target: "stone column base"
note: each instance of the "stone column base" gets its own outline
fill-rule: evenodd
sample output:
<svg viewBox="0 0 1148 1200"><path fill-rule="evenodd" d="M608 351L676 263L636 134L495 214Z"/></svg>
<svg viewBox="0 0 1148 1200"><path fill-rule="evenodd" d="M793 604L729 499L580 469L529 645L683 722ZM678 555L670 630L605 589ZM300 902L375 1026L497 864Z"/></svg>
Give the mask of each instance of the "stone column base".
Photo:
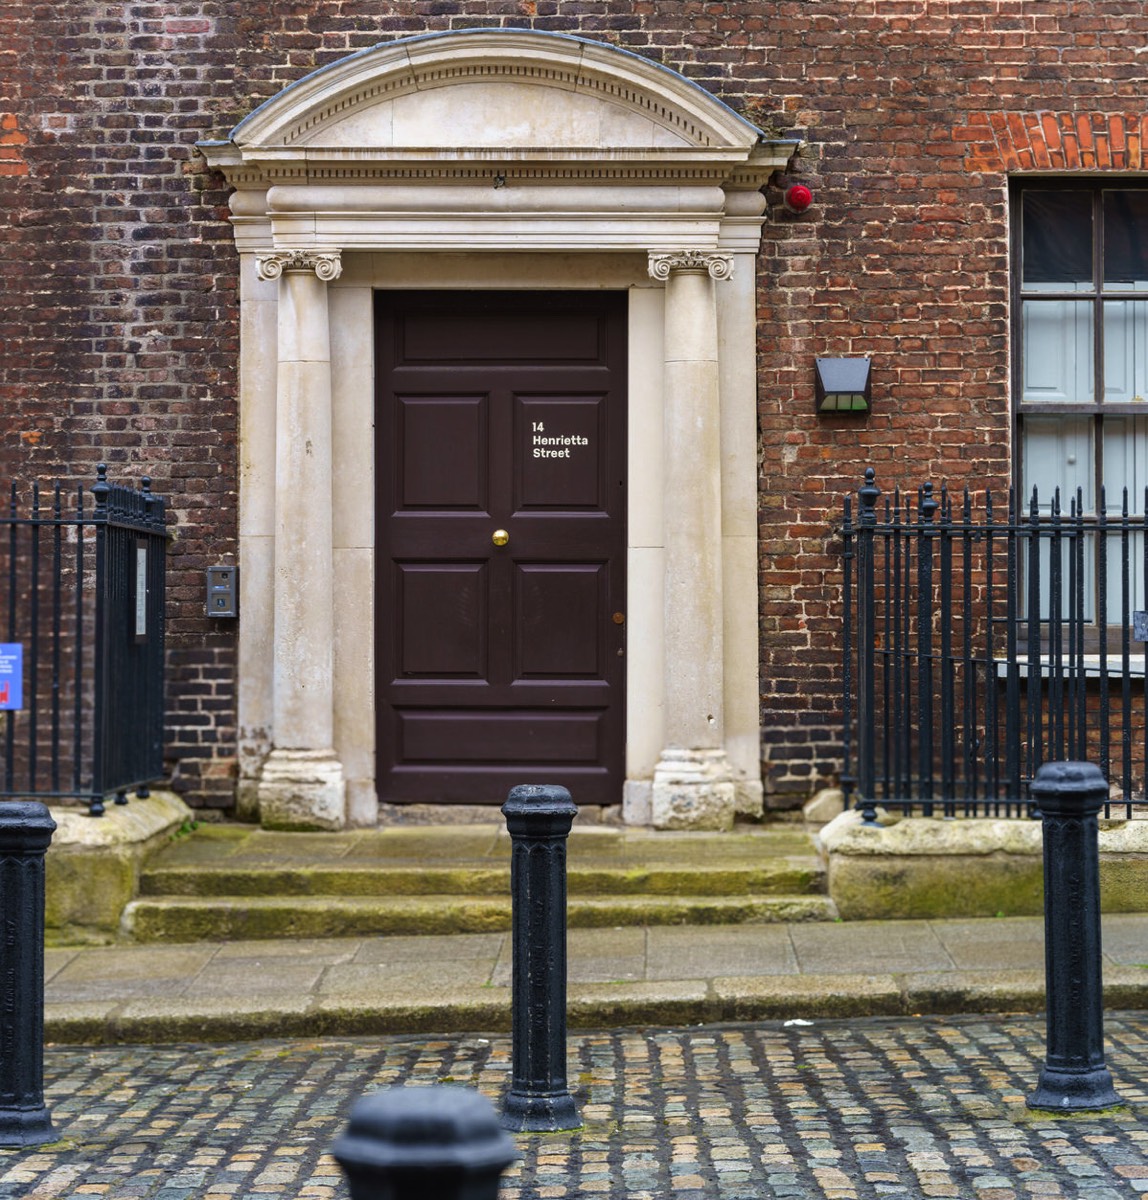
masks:
<svg viewBox="0 0 1148 1200"><path fill-rule="evenodd" d="M741 778L736 778L735 783L735 809L738 816L753 819L762 817L764 810L764 790L763 785L760 781Z"/></svg>
<svg viewBox="0 0 1148 1200"><path fill-rule="evenodd" d="M263 766L258 788L258 800L261 823L264 828L283 830L341 830L346 824L345 783L341 764L332 750L297 750L275 749L270 753Z"/></svg>
<svg viewBox="0 0 1148 1200"><path fill-rule="evenodd" d="M652 823L658 829L725 830L732 828L736 809L736 791L729 762L723 750L697 750L665 749L655 771L652 792Z"/></svg>

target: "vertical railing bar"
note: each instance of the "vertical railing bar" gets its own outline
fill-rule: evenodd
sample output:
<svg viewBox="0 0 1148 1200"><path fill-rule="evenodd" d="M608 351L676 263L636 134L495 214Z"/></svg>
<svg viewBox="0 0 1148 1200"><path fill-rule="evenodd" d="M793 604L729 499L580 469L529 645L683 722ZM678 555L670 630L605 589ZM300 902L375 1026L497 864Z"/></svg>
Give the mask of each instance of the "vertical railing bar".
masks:
<svg viewBox="0 0 1148 1200"><path fill-rule="evenodd" d="M1061 499L1059 486L1054 493L1051 521L1049 607L1048 630L1049 651L1048 726L1050 760L1063 761L1065 757L1063 741L1063 583Z"/></svg>
<svg viewBox="0 0 1148 1200"><path fill-rule="evenodd" d="M1066 748L1064 757L1068 760L1080 760L1076 747L1077 721L1077 639L1077 591L1079 580L1077 572L1077 542L1076 535L1078 523L1077 497L1071 497L1067 529L1068 539L1068 613L1066 622L1068 639L1066 703Z"/></svg>
<svg viewBox="0 0 1148 1200"><path fill-rule="evenodd" d="M85 581L85 531L84 490L82 484L78 484L76 490L76 579L74 609L73 747L72 752L73 791L77 794L81 792L83 781L83 718L84 680L83 663L85 648L83 597Z"/></svg>
<svg viewBox="0 0 1148 1200"><path fill-rule="evenodd" d="M902 799L906 794L903 786L904 764L902 749L902 728L904 703L905 699L902 684L902 659L903 655L902 628L902 556L901 527L901 490L895 489L893 497L892 520L889 526L892 547L893 567L892 591L890 600L892 607L892 669L893 691L892 732L892 795Z"/></svg>
<svg viewBox="0 0 1148 1200"><path fill-rule="evenodd" d="M1144 749L1141 765L1141 781L1142 803L1148 804L1148 643L1141 643L1141 655L1143 702L1141 711L1145 716L1143 735L1143 745ZM1141 527L1141 552L1142 562L1140 595L1142 602L1148 608L1148 486L1146 484L1142 498ZM1125 800L1125 819L1131 821L1133 814L1132 792L1130 788Z"/></svg>
<svg viewBox="0 0 1148 1200"><path fill-rule="evenodd" d="M50 714L51 733L50 744L50 785L53 792L60 792L60 694L62 682L61 673L61 643L62 585L63 561L62 548L63 528L62 491L60 481L54 483L53 504L52 572L53 576L52 603L51 709Z"/></svg>
<svg viewBox="0 0 1148 1200"><path fill-rule="evenodd" d="M1027 722L1025 734L1025 780L1030 783L1041 763L1042 741L1042 668L1040 648L1040 525L1037 489L1034 487L1029 510L1029 548L1028 611L1027 615L1028 631L1026 687L1026 710Z"/></svg>
<svg viewBox="0 0 1148 1200"><path fill-rule="evenodd" d="M932 497L932 482L925 482L918 508L918 519L920 543L918 554L918 726L919 730L918 761L918 789L923 799L922 816L932 816L935 787L933 733L933 554L934 516L939 503Z"/></svg>
<svg viewBox="0 0 1148 1200"><path fill-rule="evenodd" d="M1107 656L1108 638L1107 554L1109 533L1108 528L1106 490L1102 485L1100 490L1097 520L1097 613L1099 668L1099 767L1105 778L1110 780L1110 692Z"/></svg>
<svg viewBox="0 0 1148 1200"><path fill-rule="evenodd" d="M858 768L860 797L864 824L876 824L874 723L875 719L874 638L874 542L876 518L875 507L881 493L875 482L875 471L870 467L865 470L865 480L859 491L858 565L859 583L858 614L858 699L860 719L858 733Z"/></svg>
<svg viewBox="0 0 1148 1200"><path fill-rule="evenodd" d="M893 641L891 592L892 558L890 547L891 506L889 497L885 497L883 522L880 528L882 543L882 625L883 629L881 649L882 665L882 700L881 713L883 730L882 743L882 790L885 797L894 794L893 724L890 719L895 672L892 656Z"/></svg>
<svg viewBox="0 0 1148 1200"><path fill-rule="evenodd" d="M962 523L962 702L964 798L964 812L966 816L975 814L977 786L976 668L973 649L972 550L973 542L971 497L967 485L963 492Z"/></svg>
<svg viewBox="0 0 1148 1200"><path fill-rule="evenodd" d="M41 521L39 484L32 483L31 517L29 527L29 661L25 665L26 691L24 699L27 716L28 740L27 774L29 795L36 795L39 739L39 707L38 686L40 670L39 613L40 531Z"/></svg>
<svg viewBox="0 0 1148 1200"><path fill-rule="evenodd" d="M94 499L93 521L95 526L95 614L94 637L94 700L93 713L91 811L93 815L101 815L104 809L103 800L105 793L105 754L104 733L106 726L108 699L106 692L107 616L108 609L106 592L108 584L107 555L108 497L111 489L106 480L107 465L102 463L97 465L97 482L90 488Z"/></svg>
<svg viewBox="0 0 1148 1200"><path fill-rule="evenodd" d="M941 484L940 523L941 589L940 594L941 616L941 708L941 786L945 817L955 816L955 739L954 735L955 709L952 649L952 540L953 536L951 502L946 485Z"/></svg>
<svg viewBox="0 0 1148 1200"><path fill-rule="evenodd" d="M1086 615L1085 570L1085 550L1088 533L1085 527L1082 489L1077 489L1077 512L1075 542L1076 576L1077 581L1076 604L1076 719L1077 739L1073 755L1075 761L1086 761L1089 757L1087 730L1087 694L1085 660L1085 619Z"/></svg>
<svg viewBox="0 0 1148 1200"><path fill-rule="evenodd" d="M1008 500L1006 610L1006 769L1008 794L1006 800L1020 804L1021 798L1021 721L1019 667L1018 658L1020 566L1021 549L1020 534L1020 500L1015 488L1010 486Z"/></svg>
<svg viewBox="0 0 1148 1200"><path fill-rule="evenodd" d="M985 491L985 588L987 619L985 624L986 654L984 666L984 683L986 691L985 716L985 774L983 794L986 801L985 816L990 812L987 801L999 798L999 694L1000 686L996 668L995 629L995 596L994 559L996 544L991 491Z"/></svg>
<svg viewBox="0 0 1148 1200"><path fill-rule="evenodd" d="M18 501L16 485L13 481L10 488L9 508L8 620L7 629L7 641L14 644L17 640L16 631L18 564ZM17 716L16 711L8 711L5 740L5 790L12 793L15 783L15 727Z"/></svg>
<svg viewBox="0 0 1148 1200"><path fill-rule="evenodd" d="M1132 735L1130 653L1131 616L1130 599L1130 519L1128 490L1126 486L1123 490L1121 527L1121 616L1122 632L1121 647L1122 669L1122 722L1121 739L1122 761L1122 793L1126 802L1130 798L1132 789Z"/></svg>
<svg viewBox="0 0 1148 1200"><path fill-rule="evenodd" d="M911 634L913 605L912 601L914 536L915 519L912 512L911 493L905 492L904 497L901 538L903 546L902 651L902 676L903 698L901 735L902 741L902 781L899 793L907 802L913 798L915 791L913 784L914 771L913 760L913 672L914 652ZM911 811L911 804L905 810Z"/></svg>

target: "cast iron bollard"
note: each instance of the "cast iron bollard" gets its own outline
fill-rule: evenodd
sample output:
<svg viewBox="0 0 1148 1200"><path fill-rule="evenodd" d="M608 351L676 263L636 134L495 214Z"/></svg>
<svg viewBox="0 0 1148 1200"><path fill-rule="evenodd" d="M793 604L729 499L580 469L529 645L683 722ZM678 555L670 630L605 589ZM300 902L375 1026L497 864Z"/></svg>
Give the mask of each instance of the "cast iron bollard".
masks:
<svg viewBox="0 0 1148 1200"><path fill-rule="evenodd" d="M493 1104L479 1093L461 1087L435 1086L431 1087L393 1087L362 1098L353 1107L347 1130L336 1140L331 1152L347 1176L351 1200L496 1200L501 1174L519 1156L511 1139L501 1130Z"/></svg>
<svg viewBox="0 0 1148 1200"><path fill-rule="evenodd" d="M1097 816L1108 796L1108 785L1101 771L1092 763L1047 763L1039 769L1030 789L1043 817L1043 839L1046 966L1047 1054L1035 1092L1026 1100L1029 1108L1080 1111L1107 1108L1120 1103L1104 1061L1098 832Z"/></svg>
<svg viewBox="0 0 1148 1200"><path fill-rule="evenodd" d="M56 1136L43 1096L45 856L56 825L45 805L37 801L0 801L0 911L4 925L0 949L0 977L3 997L0 1006L0 1147L23 1147L54 1141Z"/></svg>
<svg viewBox="0 0 1148 1200"><path fill-rule="evenodd" d="M507 1129L538 1132L578 1129L582 1123L566 1080L566 843L577 809L565 787L543 785L521 785L512 789L502 809L512 841L511 887L512 893L512 1083L503 1105L502 1126Z"/></svg>

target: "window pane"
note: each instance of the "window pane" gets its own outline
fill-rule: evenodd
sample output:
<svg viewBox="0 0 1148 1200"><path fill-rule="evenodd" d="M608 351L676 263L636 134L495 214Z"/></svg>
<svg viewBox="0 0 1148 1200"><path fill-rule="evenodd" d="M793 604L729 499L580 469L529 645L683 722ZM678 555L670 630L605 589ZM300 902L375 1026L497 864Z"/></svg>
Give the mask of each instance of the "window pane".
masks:
<svg viewBox="0 0 1148 1200"><path fill-rule="evenodd" d="M1143 514L1144 490L1148 482L1148 414L1144 417L1105 417L1103 429L1103 463L1106 509L1110 516L1120 515L1123 501L1123 489L1128 488L1129 511L1134 514Z"/></svg>
<svg viewBox="0 0 1148 1200"><path fill-rule="evenodd" d="M1148 397L1148 301L1105 301L1104 306L1104 400L1115 403L1141 401Z"/></svg>
<svg viewBox="0 0 1148 1200"><path fill-rule="evenodd" d="M1025 300L1022 305L1022 337L1023 357L1022 401L1034 402L1092 403L1094 386L1093 367L1093 307L1090 301L1049 300L1045 301Z"/></svg>
<svg viewBox="0 0 1148 1200"><path fill-rule="evenodd" d="M1144 489L1148 481L1148 416L1138 417L1108 417L1104 419L1102 453L1105 493L1105 507L1110 521L1119 521L1124 501L1124 488L1128 489L1128 506L1130 515L1138 517L1144 513ZM1121 622L1123 604L1123 564L1124 543L1118 532L1113 532L1107 540L1107 620L1114 625ZM1129 611L1145 608L1144 551L1143 532L1135 532L1127 539L1128 565Z"/></svg>
<svg viewBox="0 0 1148 1200"><path fill-rule="evenodd" d="M1045 517L1051 513L1053 498L1059 488L1061 514L1071 516L1079 487L1085 514L1093 510L1094 460L1092 445L1093 417L1061 417L1025 417L1023 430L1022 511L1027 514L1034 486L1037 491L1039 510ZM1042 536L1038 545L1039 560L1040 618L1049 617L1053 559L1051 539ZM1069 542L1061 542L1061 611L1067 618L1072 604L1068 564ZM1087 558L1084 571L1085 620L1094 620L1092 598L1095 575L1093 561ZM1021 596L1022 607L1027 613L1028 586L1025 582ZM1026 546L1021 567L1022 574L1028 571L1028 550Z"/></svg>
<svg viewBox="0 0 1148 1200"><path fill-rule="evenodd" d="M1050 190L1046 191L1027 191L1023 194L1022 237L1022 287L1026 289L1047 290L1091 290L1093 285L1092 252L1092 192Z"/></svg>
<svg viewBox="0 0 1148 1200"><path fill-rule="evenodd" d="M1120 289L1148 289L1148 190L1128 190L1105 191L1103 200L1104 222L1104 283L1106 287Z"/></svg>
<svg viewBox="0 0 1148 1200"><path fill-rule="evenodd" d="M1040 512L1049 514L1056 489L1060 490L1062 512L1068 512L1078 488L1082 489L1085 512L1093 510L1094 483L1092 437L1093 419L1087 416L1069 417L1041 417L1027 416L1023 425L1022 502L1027 512L1034 486L1037 490Z"/></svg>

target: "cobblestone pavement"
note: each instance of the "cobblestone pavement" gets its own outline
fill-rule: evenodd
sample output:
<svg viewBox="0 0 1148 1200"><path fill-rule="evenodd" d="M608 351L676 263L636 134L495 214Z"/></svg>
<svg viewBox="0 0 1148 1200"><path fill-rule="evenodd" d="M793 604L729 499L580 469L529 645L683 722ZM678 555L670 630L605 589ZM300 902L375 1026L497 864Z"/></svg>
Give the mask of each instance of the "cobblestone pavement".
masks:
<svg viewBox="0 0 1148 1200"><path fill-rule="evenodd" d="M1028 1016L892 1019L593 1033L570 1038L570 1074L587 1126L577 1134L520 1137L523 1158L506 1176L499 1200L605 1196L628 1200L760 1200L766 1198L972 1197L978 1200L1066 1197L1108 1200L1148 1193L1148 1014L1108 1014L1106 1058L1126 1107L1106 1115L1069 1118L1029 1114L1023 1095L1034 1086L1044 1052L1044 1020ZM329 1200L347 1196L338 1168L326 1153L355 1097L378 1086L448 1081L477 1087L496 1101L509 1075L509 1039L451 1036L102 1048L50 1046L45 1056L46 1092L62 1141L46 1148L0 1152L0 1198L141 1197L164 1200L282 1197Z"/></svg>

